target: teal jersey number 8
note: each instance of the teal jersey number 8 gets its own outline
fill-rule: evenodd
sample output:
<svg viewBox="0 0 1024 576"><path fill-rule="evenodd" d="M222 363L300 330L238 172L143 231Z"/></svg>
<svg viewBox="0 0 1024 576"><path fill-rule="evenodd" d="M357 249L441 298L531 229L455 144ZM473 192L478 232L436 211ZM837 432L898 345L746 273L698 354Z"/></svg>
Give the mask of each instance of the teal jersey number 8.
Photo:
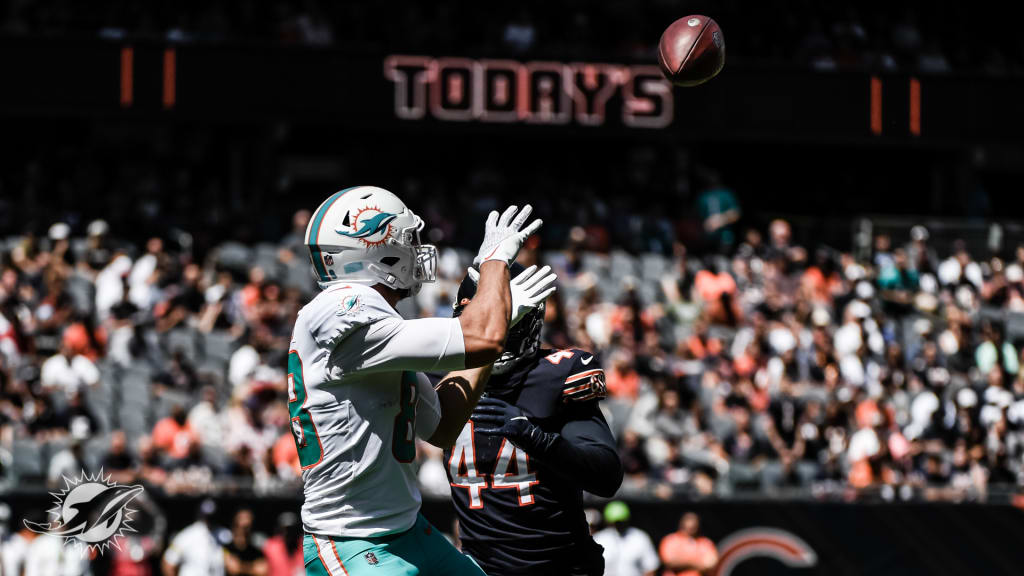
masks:
<svg viewBox="0 0 1024 576"><path fill-rule="evenodd" d="M288 407L290 418L290 425L296 445L302 470L314 467L322 461L323 455L323 448L315 425L309 410L304 407L307 397L307 392L304 384L301 358L297 352L293 350L288 354L288 392L289 396Z"/></svg>

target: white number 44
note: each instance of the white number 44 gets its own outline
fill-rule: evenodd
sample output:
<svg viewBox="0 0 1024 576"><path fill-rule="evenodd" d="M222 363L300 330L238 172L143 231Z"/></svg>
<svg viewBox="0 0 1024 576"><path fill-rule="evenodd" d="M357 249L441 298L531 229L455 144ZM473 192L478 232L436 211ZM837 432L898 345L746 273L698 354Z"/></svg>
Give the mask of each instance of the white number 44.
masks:
<svg viewBox="0 0 1024 576"><path fill-rule="evenodd" d="M469 421L464 427L453 448L449 463L449 470L452 480L452 486L467 488L469 495L469 508L474 509L483 508L482 490L488 487L487 475L477 473L473 422ZM526 506L534 503L531 487L538 483L535 473L530 472L528 455L503 438L489 488L498 489L516 488L519 506ZM509 470L513 465L515 470Z"/></svg>

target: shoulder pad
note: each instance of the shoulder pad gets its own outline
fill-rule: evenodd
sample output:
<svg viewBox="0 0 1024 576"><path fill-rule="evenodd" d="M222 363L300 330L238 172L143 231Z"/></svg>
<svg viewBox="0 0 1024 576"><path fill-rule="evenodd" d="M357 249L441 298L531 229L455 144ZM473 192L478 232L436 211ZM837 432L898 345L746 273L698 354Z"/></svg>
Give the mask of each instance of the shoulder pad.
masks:
<svg viewBox="0 0 1024 576"><path fill-rule="evenodd" d="M557 366L564 366L564 379L562 385L561 398L563 403L574 402L583 402L591 400L598 400L607 396L604 372L599 359L593 353L577 349L566 349L552 352L543 358L542 362L548 362Z"/></svg>
<svg viewBox="0 0 1024 576"><path fill-rule="evenodd" d="M354 331L382 319L400 316L377 291L367 286L356 284L347 284L335 287L331 287L321 293L302 310L307 317L307 325L312 336L320 347L331 349Z"/></svg>

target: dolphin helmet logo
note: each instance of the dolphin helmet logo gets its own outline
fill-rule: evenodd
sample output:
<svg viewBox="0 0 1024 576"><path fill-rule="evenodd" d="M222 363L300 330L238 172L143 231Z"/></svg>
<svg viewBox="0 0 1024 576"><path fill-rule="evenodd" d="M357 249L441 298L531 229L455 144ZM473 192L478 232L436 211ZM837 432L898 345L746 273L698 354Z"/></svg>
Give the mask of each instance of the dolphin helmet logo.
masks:
<svg viewBox="0 0 1024 576"><path fill-rule="evenodd" d="M84 473L77 479L65 479L65 489L59 493L53 493L56 505L48 511L54 519L46 524L24 520L25 527L33 532L65 538L65 545L74 543L80 548L101 552L112 546L120 549L118 537L135 530L130 526L132 510L126 506L144 490L141 485L125 486L109 481L109 476L103 478L102 471L92 477Z"/></svg>
<svg viewBox="0 0 1024 576"><path fill-rule="evenodd" d="M398 215L382 211L377 207L366 207L359 210L350 221L347 215L342 225L348 224L352 230L336 229L338 233L345 236L362 240L368 247L382 244L390 235L390 224Z"/></svg>

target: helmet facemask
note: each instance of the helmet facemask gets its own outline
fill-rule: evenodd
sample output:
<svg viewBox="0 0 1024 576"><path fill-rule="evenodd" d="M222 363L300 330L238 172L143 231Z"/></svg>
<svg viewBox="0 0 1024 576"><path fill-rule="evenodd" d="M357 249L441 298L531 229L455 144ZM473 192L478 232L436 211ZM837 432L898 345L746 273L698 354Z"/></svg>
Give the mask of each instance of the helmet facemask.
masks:
<svg viewBox="0 0 1024 576"><path fill-rule="evenodd" d="M310 247L315 276L321 288L340 282L347 282L372 285L380 283L396 290L408 290L411 295L417 293L422 283L436 281L437 247L420 243L420 232L424 226L423 220L408 210L414 221L411 225L396 231L381 245L365 249L354 249L350 247L318 245ZM315 270L318 259L323 259L326 271L331 279L326 281Z"/></svg>
<svg viewBox="0 0 1024 576"><path fill-rule="evenodd" d="M543 302L539 307L520 320L508 333L503 354L493 363L492 374L504 374L510 372L517 366L534 358L540 348L541 335L545 310Z"/></svg>

